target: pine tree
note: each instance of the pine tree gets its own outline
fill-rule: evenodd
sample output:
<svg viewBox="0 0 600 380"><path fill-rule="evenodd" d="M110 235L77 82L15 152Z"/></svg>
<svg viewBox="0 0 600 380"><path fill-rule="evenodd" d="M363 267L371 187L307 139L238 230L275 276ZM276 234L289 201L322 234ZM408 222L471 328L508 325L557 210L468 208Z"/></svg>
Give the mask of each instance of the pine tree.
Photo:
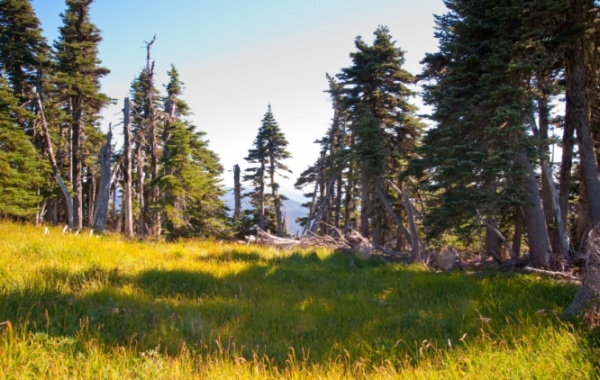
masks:
<svg viewBox="0 0 600 380"><path fill-rule="evenodd" d="M256 220L259 228L265 230L267 225L266 212L266 176L270 180L268 185L271 189L270 197L272 198L276 230L278 236L284 236L285 232L283 226L283 222L281 208L281 203L284 197L279 194L279 184L275 181L276 175L282 175L282 172L291 172L282 161L292 156L286 149L288 143L275 118L269 104L267 111L264 116L256 138L253 143L254 148L249 150L248 156L245 159L252 164L258 164L258 166L246 169L247 175L243 176L245 181L251 181L254 189L253 199L257 216Z"/></svg>
<svg viewBox="0 0 600 380"><path fill-rule="evenodd" d="M56 67L55 80L60 90L65 110L70 117L69 125L71 137L71 164L72 170L71 181L73 190L74 222L74 228L81 229L83 225L83 164L86 157L84 147L84 140L94 134L96 126L94 125L99 111L108 103L108 97L100 92L99 78L109 73L108 69L98 66L101 62L98 58L98 45L101 40L100 32L90 20L89 13L92 0L66 0L67 10L61 15L64 25L60 27L60 39L55 43L56 57Z"/></svg>

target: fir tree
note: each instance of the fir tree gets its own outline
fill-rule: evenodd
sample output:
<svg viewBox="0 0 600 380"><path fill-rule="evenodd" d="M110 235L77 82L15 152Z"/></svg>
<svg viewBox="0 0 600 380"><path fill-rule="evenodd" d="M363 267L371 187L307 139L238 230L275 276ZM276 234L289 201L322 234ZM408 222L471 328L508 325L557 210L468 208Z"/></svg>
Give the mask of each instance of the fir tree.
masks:
<svg viewBox="0 0 600 380"><path fill-rule="evenodd" d="M264 230L267 226L266 213L266 195L265 190L267 176L269 180L268 186L271 188L271 197L273 204L276 230L278 236L284 236L285 232L283 226L283 222L281 208L281 202L284 197L279 194L279 184L275 181L276 175L282 175L282 172L291 172L288 168L282 161L292 156L286 149L288 143L275 118L269 104L267 111L264 116L256 138L253 143L254 148L249 150L246 160L252 164L258 164L258 166L245 169L249 174L244 176L244 181L251 181L253 185L257 216L258 227Z"/></svg>
<svg viewBox="0 0 600 380"><path fill-rule="evenodd" d="M16 123L17 115L31 117L31 115L24 115L25 111L20 108L17 99L8 86L5 79L0 76L0 194L0 216L27 218L35 214L40 197L37 192L44 180L45 167L40 159L38 153L21 127Z"/></svg>
<svg viewBox="0 0 600 380"><path fill-rule="evenodd" d="M98 66L101 62L98 58L98 45L101 40L100 32L90 20L89 13L92 0L66 0L67 10L61 15L64 24L60 29L60 39L55 43L56 55L56 75L55 79L60 89L64 107L69 116L69 124L71 136L71 163L72 171L71 180L74 196L73 200L74 212L74 228L81 229L83 224L83 163L85 159L84 139L92 135L96 126L94 125L98 112L109 102L107 96L101 93L99 79L109 73L108 69Z"/></svg>
<svg viewBox="0 0 600 380"><path fill-rule="evenodd" d="M176 69L173 65L168 73L170 80L167 86L167 95L164 100L167 120L163 134L164 146L162 157L162 173L156 180L161 190L161 196L154 206L164 215L163 222L165 230L170 238L183 236L224 237L228 235L228 228L225 223L226 219L225 206L220 197L224 194L219 177L223 171L217 155L209 149L204 132L199 132L183 118L190 112L187 105L180 97L183 85Z"/></svg>
<svg viewBox="0 0 600 380"><path fill-rule="evenodd" d="M46 63L49 47L45 39L41 34L42 30L29 0L0 0L0 73L5 76L21 104L32 99L32 95L39 82L39 72Z"/></svg>
<svg viewBox="0 0 600 380"><path fill-rule="evenodd" d="M343 107L350 113L353 144L351 148L352 154L360 180L360 230L362 235L366 237L372 234L376 244L383 244L383 233L386 228L386 214L392 211L388 196L388 181L394 181L405 162L413 153L422 125L415 113L416 107L409 103L409 99L416 94L408 87L416 82L415 77L402 68L404 61L404 52L396 47L387 27L380 26L374 33L375 39L372 45L367 45L360 36L354 41L357 51L350 54L353 64L349 67L342 69L342 73L337 75L340 81Z"/></svg>

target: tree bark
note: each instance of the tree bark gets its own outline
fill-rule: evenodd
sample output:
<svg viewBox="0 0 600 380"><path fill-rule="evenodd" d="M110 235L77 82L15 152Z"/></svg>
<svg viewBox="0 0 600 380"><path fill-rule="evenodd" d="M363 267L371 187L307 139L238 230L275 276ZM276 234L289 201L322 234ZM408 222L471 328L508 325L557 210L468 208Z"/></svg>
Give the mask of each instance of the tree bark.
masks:
<svg viewBox="0 0 600 380"><path fill-rule="evenodd" d="M233 169L234 175L234 223L240 222L241 218L241 190L240 171L240 167L236 164Z"/></svg>
<svg viewBox="0 0 600 380"><path fill-rule="evenodd" d="M527 177L526 182L526 201L523 207L528 238L528 243L531 261L531 265L538 268L547 269L549 264L551 253L550 241L544 215L541 204L541 199L534 171L529 159L523 150L519 156L519 160L525 169Z"/></svg>
<svg viewBox="0 0 600 380"><path fill-rule="evenodd" d="M96 201L94 220L93 227L97 232L103 232L106 228L107 223L111 181L111 164L112 148L111 144L112 136L112 127L109 127L109 129L105 143L101 150L100 159L100 163L101 167L100 172L100 179L99 192Z"/></svg>
<svg viewBox="0 0 600 380"><path fill-rule="evenodd" d="M514 233L512 246L512 250L508 250L511 257L512 262L516 263L520 256L521 244L522 233L523 225L523 219L522 210L520 206L516 206L515 209Z"/></svg>
<svg viewBox="0 0 600 380"><path fill-rule="evenodd" d="M493 218L488 217L484 222L486 226L485 243L485 257L491 257L499 263L501 262L500 247L500 243L498 235L495 231L497 231L497 221Z"/></svg>
<svg viewBox="0 0 600 380"><path fill-rule="evenodd" d="M410 231L411 243L411 255L413 261L423 261L423 256L420 247L420 238L417 231L415 219L414 214L414 208L412 204L409 199L407 191L405 187L402 192L404 203L408 218L408 223Z"/></svg>
<svg viewBox="0 0 600 380"><path fill-rule="evenodd" d="M82 96L80 95L75 99L74 112L74 119L71 125L72 137L71 143L72 147L71 161L72 165L72 177L73 203L74 212L73 219L74 229L81 230L83 226L83 199L82 176L81 142L81 134L83 129L82 110Z"/></svg>
<svg viewBox="0 0 600 380"><path fill-rule="evenodd" d="M132 171L132 139L130 121L130 103L129 98L125 98L124 103L123 116L124 114L124 144L123 151L124 159L123 163L124 167L123 174L124 178L123 187L124 185L123 191L122 212L124 220L124 231L128 238L134 238L132 203L132 190L133 186Z"/></svg>

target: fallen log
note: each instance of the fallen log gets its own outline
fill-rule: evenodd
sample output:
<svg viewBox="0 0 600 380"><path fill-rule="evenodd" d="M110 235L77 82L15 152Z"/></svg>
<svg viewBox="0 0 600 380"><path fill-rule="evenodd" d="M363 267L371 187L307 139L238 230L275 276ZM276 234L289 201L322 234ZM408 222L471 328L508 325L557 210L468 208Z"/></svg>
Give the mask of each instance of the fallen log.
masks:
<svg viewBox="0 0 600 380"><path fill-rule="evenodd" d="M568 273L562 272L557 272L539 269L527 266L521 270L527 273L533 273L548 277L555 278L565 279L577 283L581 283L581 278Z"/></svg>

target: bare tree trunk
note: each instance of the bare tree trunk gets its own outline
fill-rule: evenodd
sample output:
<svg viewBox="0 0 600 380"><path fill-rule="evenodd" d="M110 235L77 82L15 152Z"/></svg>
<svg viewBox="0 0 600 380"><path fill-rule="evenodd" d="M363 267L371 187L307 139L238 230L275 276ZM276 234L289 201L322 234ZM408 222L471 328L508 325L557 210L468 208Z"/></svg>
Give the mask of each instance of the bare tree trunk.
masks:
<svg viewBox="0 0 600 380"><path fill-rule="evenodd" d="M97 232L102 232L106 229L108 214L108 208L110 195L111 175L111 164L112 148L111 144L112 136L112 128L110 125L106 141L101 150L100 157L100 163L101 167L100 172L100 178L99 193L96 202L93 227Z"/></svg>
<svg viewBox="0 0 600 380"><path fill-rule="evenodd" d="M234 222L236 223L240 221L241 217L241 190L240 171L240 167L236 164L233 169L234 175Z"/></svg>
<svg viewBox="0 0 600 380"><path fill-rule="evenodd" d="M505 246L508 251L510 256L512 257L516 257L517 255L513 250L511 246L509 245L507 240L497 228L486 220L484 220L482 224L486 227L486 231L490 231L491 233L495 234L496 238L502 242Z"/></svg>
<svg viewBox="0 0 600 380"><path fill-rule="evenodd" d="M499 238L495 231L497 228L497 221L493 218L488 217L484 222L486 226L485 245L485 257L492 257L496 262L501 262L500 248L500 244Z"/></svg>
<svg viewBox="0 0 600 380"><path fill-rule="evenodd" d="M132 203L132 188L133 184L132 175L132 158L131 149L132 141L130 121L130 103L129 98L125 98L123 111L124 117L124 145L123 149L124 161L124 167L123 174L124 178L123 187L122 213L124 217L124 231L128 238L134 238Z"/></svg>
<svg viewBox="0 0 600 380"><path fill-rule="evenodd" d="M72 153L71 157L72 169L72 177L73 203L74 212L73 217L73 224L75 229L81 230L83 226L83 200L82 177L81 141L81 135L83 128L81 96L76 99L76 103L74 106L74 118L71 129L72 131Z"/></svg>
<svg viewBox="0 0 600 380"><path fill-rule="evenodd" d="M265 232L266 221L265 220L265 165L264 160L262 160L260 170L259 199L258 210L259 228Z"/></svg>
<svg viewBox="0 0 600 380"><path fill-rule="evenodd" d="M547 137L548 112L547 108L547 104L540 106L540 129L538 130L533 115L530 116L530 122L534 136L538 138L540 145L544 150L541 160L542 186L542 196L547 227L554 220L554 227L553 231L558 244L554 247L554 261L568 256L568 244L564 220L562 214L558 192L556 188L552 174L552 170L548 164L546 158L544 157L547 153L547 148L543 145ZM541 115L545 113L545 117ZM551 232L549 227L549 234Z"/></svg>
<svg viewBox="0 0 600 380"><path fill-rule="evenodd" d="M514 263L518 260L520 256L522 232L523 228L523 219L522 210L520 206L515 207L514 235L513 237L512 250L509 250L509 254L510 254L512 262Z"/></svg>
<svg viewBox="0 0 600 380"><path fill-rule="evenodd" d="M39 93L36 93L36 99L41 125L43 135L44 134L46 149L54 175L63 193L67 209L68 221L69 227L74 228L74 211L73 200L67 188L60 175L53 150L51 139L41 100Z"/></svg>
<svg viewBox="0 0 600 380"><path fill-rule="evenodd" d="M407 192L406 188L402 188L402 194L406 211L407 213L410 232L411 242L411 255L413 261L422 261L424 258L420 249L420 238L418 234L414 214L414 208L411 202Z"/></svg>
<svg viewBox="0 0 600 380"><path fill-rule="evenodd" d="M370 206L371 198L371 184L366 174L363 170L361 173L361 198L360 221L360 232L362 236L368 239L369 237L369 216L371 205Z"/></svg>
<svg viewBox="0 0 600 380"><path fill-rule="evenodd" d="M528 243L532 267L547 269L548 267L551 254L550 242L541 203L541 198L539 193L538 186L533 168L529 160L524 151L519 154L519 160L525 169L527 175L525 204L523 206L528 238Z"/></svg>

